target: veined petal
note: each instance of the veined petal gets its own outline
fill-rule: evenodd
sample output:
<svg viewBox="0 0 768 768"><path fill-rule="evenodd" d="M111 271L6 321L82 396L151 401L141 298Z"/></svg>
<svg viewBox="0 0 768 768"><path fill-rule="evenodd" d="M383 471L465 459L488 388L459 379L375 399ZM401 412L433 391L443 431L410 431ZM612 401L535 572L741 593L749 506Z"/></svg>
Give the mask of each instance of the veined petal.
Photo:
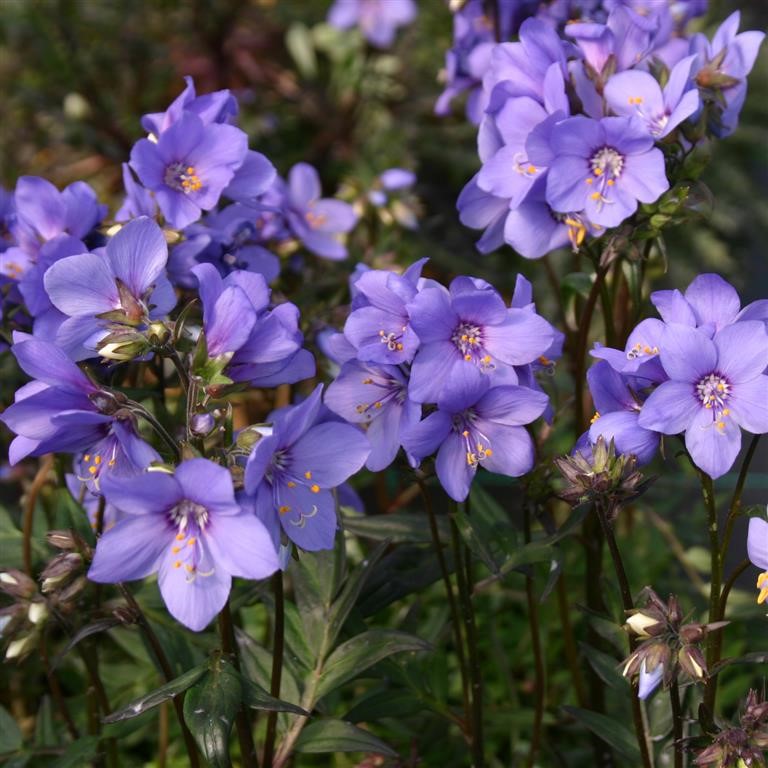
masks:
<svg viewBox="0 0 768 768"><path fill-rule="evenodd" d="M53 264L44 274L44 285L53 305L65 314L72 316L79 315L94 315L120 308L120 303L115 277L107 258L95 253L86 253L67 257Z"/></svg>
<svg viewBox="0 0 768 768"><path fill-rule="evenodd" d="M718 352L718 360L717 369L732 383L742 383L753 379L763 373L768 365L768 335L765 324L760 321L743 321L726 326L716 333L713 340Z"/></svg>
<svg viewBox="0 0 768 768"><path fill-rule="evenodd" d="M451 432L441 445L437 455L436 466L436 471L441 484L449 496L456 501L461 502L467 498L471 484L477 470L477 465L468 463L463 438L454 432Z"/></svg>
<svg viewBox="0 0 768 768"><path fill-rule="evenodd" d="M182 497L203 506L219 515L235 515L241 511L235 501L232 477L229 470L207 459L199 458L184 460L176 469L174 475L182 493Z"/></svg>
<svg viewBox="0 0 768 768"><path fill-rule="evenodd" d="M768 521L756 517L752 517L749 522L747 542L747 550L750 561L756 566L763 569L768 570Z"/></svg>
<svg viewBox="0 0 768 768"><path fill-rule="evenodd" d="M106 251L114 273L129 289L135 297L141 297L154 282L164 273L168 255L167 245L161 229L154 220L147 217L139 217L125 225L107 244Z"/></svg>
<svg viewBox="0 0 768 768"><path fill-rule="evenodd" d="M693 383L674 381L669 381L661 384L651 394L642 407L638 421L639 425L645 429L670 435L678 434L688 429L701 411L705 411L711 420L711 411L704 409L701 403L696 397Z"/></svg>
<svg viewBox="0 0 768 768"><path fill-rule="evenodd" d="M737 292L730 284L717 274L703 274L698 276L693 280L684 293L685 298L696 313L699 325L713 324L716 329L720 329L734 321L740 309L740 300Z"/></svg>
<svg viewBox="0 0 768 768"><path fill-rule="evenodd" d="M346 480L363 466L370 452L370 445L364 434L356 427L336 422L326 422L310 428L290 449L290 468L311 483L324 488L334 488Z"/></svg>
<svg viewBox="0 0 768 768"><path fill-rule="evenodd" d="M671 379L683 382L695 383L715 369L717 362L717 351L715 346L709 338L700 330L679 324L668 324L663 335L660 356L663 367Z"/></svg>
<svg viewBox="0 0 768 768"><path fill-rule="evenodd" d="M96 391L96 388L78 366L73 362L54 344L37 339L30 339L13 345L11 349L21 368L31 377L55 387L69 391L86 394Z"/></svg>
<svg viewBox="0 0 768 768"><path fill-rule="evenodd" d="M488 422L484 421L477 424L478 428L487 437L492 451L491 455L482 462L482 466L489 471L494 473L512 477L519 477L532 469L535 458L535 454L533 442L529 434L523 427L503 425L495 422Z"/></svg>
<svg viewBox="0 0 768 768"><path fill-rule="evenodd" d="M423 420L402 431L402 444L406 451L420 460L434 453L447 438L451 430L451 418L448 413L441 411L434 411Z"/></svg>
<svg viewBox="0 0 768 768"><path fill-rule="evenodd" d="M184 497L175 477L164 472L146 472L138 477L120 478L109 475L104 477L101 484L101 490L108 503L127 515L152 515L167 512Z"/></svg>
<svg viewBox="0 0 768 768"><path fill-rule="evenodd" d="M306 551L315 551L333 548L337 523L335 502L330 490L321 490L314 494L307 486L298 484L290 489L283 483L279 488L278 512L280 516L280 522L286 534L293 542Z"/></svg>
<svg viewBox="0 0 768 768"><path fill-rule="evenodd" d="M224 569L231 575L251 579L264 579L276 571L279 566L278 556L270 535L263 523L248 511L233 515L213 515L205 533L215 565Z"/></svg>
<svg viewBox="0 0 768 768"><path fill-rule="evenodd" d="M738 455L741 445L741 431L733 419L727 418L722 421L720 426L714 421L712 411L702 408L687 429L685 437L686 446L696 466L714 479L718 478L727 473L733 465Z"/></svg>
<svg viewBox="0 0 768 768"><path fill-rule="evenodd" d="M88 573L88 578L99 583L114 583L144 578L157 570L161 559L170 547L172 539L171 530L165 526L162 518L156 515L125 517L99 537L93 561Z"/></svg>
<svg viewBox="0 0 768 768"><path fill-rule="evenodd" d="M530 423L542 415L548 404L549 399L546 393L519 386L499 386L491 389L478 401L474 409L481 418L488 421L509 426L522 426Z"/></svg>
<svg viewBox="0 0 768 768"><path fill-rule="evenodd" d="M732 393L726 404L729 409L734 420L744 429L754 434L763 434L768 432L768 376L760 375L751 380L734 385Z"/></svg>

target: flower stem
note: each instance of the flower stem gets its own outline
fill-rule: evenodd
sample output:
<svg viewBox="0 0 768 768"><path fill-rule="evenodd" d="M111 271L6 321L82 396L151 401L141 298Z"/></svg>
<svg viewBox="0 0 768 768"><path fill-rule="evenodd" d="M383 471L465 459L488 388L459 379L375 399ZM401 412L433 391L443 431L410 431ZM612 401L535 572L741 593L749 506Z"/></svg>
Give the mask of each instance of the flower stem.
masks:
<svg viewBox="0 0 768 768"><path fill-rule="evenodd" d="M535 704L533 725L527 762L528 768L533 768L540 748L545 701L545 671L541 645L538 604L534 588L534 579L531 571L526 576L526 592L532 648L534 656L534 690ZM524 517L524 535L526 544L531 542L531 525L529 504L525 503L523 507Z"/></svg>
<svg viewBox="0 0 768 768"><path fill-rule="evenodd" d="M166 682L174 680L174 672L156 635L149 622L135 598L126 585L122 583L117 584L119 590L137 618L139 626L152 650L159 668ZM200 764L197 749L193 738L185 723L183 711L183 703L184 693L173 697L174 706L185 743L190 768L200 768Z"/></svg>
<svg viewBox="0 0 768 768"><path fill-rule="evenodd" d="M172 452L176 461L181 460L181 451L178 444L162 425L157 418L139 403L133 401L129 401L129 407L131 411L145 420L150 425L166 444Z"/></svg>
<svg viewBox="0 0 768 768"><path fill-rule="evenodd" d="M740 513L741 507L741 499L750 466L759 442L761 435L754 435L751 441L740 470L739 474L729 508L728 514L725 525L723 538L720 548L720 552L721 560L724 562L727 555L735 523Z"/></svg>
<svg viewBox="0 0 768 768"><path fill-rule="evenodd" d="M680 694L677 679L674 679L671 684L669 690L671 709L672 713L673 733L674 763L674 768L683 768L684 763L683 724L683 715L680 698Z"/></svg>
<svg viewBox="0 0 768 768"><path fill-rule="evenodd" d="M53 466L54 457L52 453L43 457L39 468L29 488L24 508L22 526L22 545L24 569L26 573L34 578L32 570L32 538L34 514L37 499L40 491L47 481L48 475Z"/></svg>
<svg viewBox="0 0 768 768"><path fill-rule="evenodd" d="M451 536L454 554L460 605L461 605L467 643L469 673L471 686L471 747L473 768L485 768L483 733L482 672L478 652L476 627L468 574L464 569L460 536L454 517L451 516Z"/></svg>
<svg viewBox="0 0 768 768"><path fill-rule="evenodd" d="M274 631L270 693L275 698L280 698L282 670L284 650L284 596L282 571L278 570L272 578L275 602ZM277 724L277 711L268 712L266 735L262 763L265 768L272 768L274 753Z"/></svg>
<svg viewBox="0 0 768 768"><path fill-rule="evenodd" d="M427 511L432 538L448 601L456 649L456 654L460 669L465 717L465 730L469 730L471 719L471 711L469 685L469 676L464 648L464 643L461 628L461 621L459 611L443 549L433 505L423 481L419 477L417 481Z"/></svg>
<svg viewBox="0 0 768 768"><path fill-rule="evenodd" d="M596 505L595 511L599 519L604 536L608 546L619 585L624 611L630 611L635 609L629 582L618 545L615 538L613 527L601 505ZM631 700L633 719L638 745L640 749L642 765L646 768L651 768L652 764L651 756L642 708L642 703L638 697L637 682L632 683ZM630 654L635 650L636 639L630 634L628 638Z"/></svg>
<svg viewBox="0 0 768 768"><path fill-rule="evenodd" d="M243 768L256 768L256 752L251 729L250 719L244 705L242 703L236 715L235 723L239 741ZM230 607L228 598L219 615L219 626L223 652L231 656L236 670L240 671L239 655L235 638Z"/></svg>

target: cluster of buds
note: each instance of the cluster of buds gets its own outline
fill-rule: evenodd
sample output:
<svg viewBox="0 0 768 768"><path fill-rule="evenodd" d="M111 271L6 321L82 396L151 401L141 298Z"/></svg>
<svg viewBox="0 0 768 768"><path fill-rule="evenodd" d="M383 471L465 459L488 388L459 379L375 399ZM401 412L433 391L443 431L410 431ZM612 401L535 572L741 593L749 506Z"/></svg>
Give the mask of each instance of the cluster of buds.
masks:
<svg viewBox="0 0 768 768"><path fill-rule="evenodd" d="M20 570L10 569L0 572L0 592L13 600L10 604L0 608L0 633L8 642L5 654L6 660L22 659L37 647L41 630L49 616L45 598L39 593L36 582Z"/></svg>
<svg viewBox="0 0 768 768"><path fill-rule="evenodd" d="M647 479L637 470L637 458L630 454L617 454L613 438L608 442L601 435L592 447L590 453L577 452L573 455L556 458L554 463L567 482L559 497L575 506L589 502L595 503L604 510L609 520L613 520L622 505L642 494L653 480Z"/></svg>
<svg viewBox="0 0 768 768"><path fill-rule="evenodd" d="M738 726L724 728L716 735L711 744L701 751L694 760L694 765L710 768L766 768L766 753L768 753L768 703L754 690L750 690Z"/></svg>
<svg viewBox="0 0 768 768"><path fill-rule="evenodd" d="M46 596L55 599L57 606L66 610L87 584L85 573L86 561L90 559L90 549L86 542L73 530L49 531L46 537L49 544L62 551L50 560L40 575L41 589Z"/></svg>
<svg viewBox="0 0 768 768"><path fill-rule="evenodd" d="M682 675L693 682L701 681L707 674L706 662L699 646L708 633L723 628L729 622L699 623L683 623L683 617L678 600L672 595L666 604L649 586L645 591L647 599L646 606L633 612L627 620L626 625L629 631L642 641L625 662L622 674L627 677L639 676L638 697L645 700L662 681L668 686Z"/></svg>

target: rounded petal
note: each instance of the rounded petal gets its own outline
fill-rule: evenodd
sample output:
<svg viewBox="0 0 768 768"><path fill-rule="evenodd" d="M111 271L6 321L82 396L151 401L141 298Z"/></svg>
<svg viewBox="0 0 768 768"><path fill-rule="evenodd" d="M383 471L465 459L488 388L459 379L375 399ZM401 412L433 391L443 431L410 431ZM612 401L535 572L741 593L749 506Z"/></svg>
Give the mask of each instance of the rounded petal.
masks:
<svg viewBox="0 0 768 768"><path fill-rule="evenodd" d="M207 543L216 566L224 568L230 575L252 579L264 579L276 571L279 566L278 556L270 535L263 523L252 514L244 512L233 516L213 515L206 530Z"/></svg>
<svg viewBox="0 0 768 768"><path fill-rule="evenodd" d="M651 203L656 201L663 193L669 189L669 182L666 176L664 157L659 149L654 148L648 152L640 154L626 156L624 169L620 178L617 182L617 186L637 200L644 203Z"/></svg>
<svg viewBox="0 0 768 768"><path fill-rule="evenodd" d="M755 565L760 568L768 570L768 521L756 517L752 517L749 522L747 542L747 550L750 561Z"/></svg>
<svg viewBox="0 0 768 768"><path fill-rule="evenodd" d="M554 339L554 332L551 325L540 316L530 311L518 309L509 309L505 323L484 328L484 345L492 356L509 365L524 365L532 362L547 351Z"/></svg>
<svg viewBox="0 0 768 768"><path fill-rule="evenodd" d="M687 382L669 381L662 384L653 391L643 406L637 423L643 428L670 435L679 434L687 429L704 409L695 394L693 385ZM710 418L712 412L706 411Z"/></svg>
<svg viewBox="0 0 768 768"><path fill-rule="evenodd" d="M219 514L237 515L240 510L235 501L232 477L229 470L209 460L201 458L193 458L182 462L176 469L175 476L182 493L182 497L195 502Z"/></svg>
<svg viewBox="0 0 768 768"><path fill-rule="evenodd" d="M111 311L119 307L120 303L115 278L107 258L95 253L85 253L62 259L51 266L44 275L44 285L53 305L63 313L71 316L78 315L94 315Z"/></svg>
<svg viewBox="0 0 768 768"><path fill-rule="evenodd" d="M753 379L763 373L768 365L768 335L765 324L760 321L742 321L728 326L716 333L713 340L718 352L717 370L733 383L742 383Z"/></svg>
<svg viewBox="0 0 768 768"><path fill-rule="evenodd" d="M741 431L733 419L726 419L720 423L722 427L716 425L711 411L701 408L699 412L686 431L685 440L686 446L697 467L714 479L718 478L727 473L733 465L738 455L741 445Z"/></svg>
<svg viewBox="0 0 768 768"><path fill-rule="evenodd" d="M164 472L153 471L144 473L137 478L117 478L110 475L102 479L101 490L108 503L127 515L155 515L169 510L183 498L179 484L173 476Z"/></svg>
<svg viewBox="0 0 768 768"><path fill-rule="evenodd" d="M529 471L533 466L535 458L535 452L533 442L529 434L523 427L502 425L490 422L480 422L477 427L487 436L492 452L491 456L482 461L482 466L488 471L512 477L518 477Z"/></svg>
<svg viewBox="0 0 768 768"><path fill-rule="evenodd" d="M441 484L449 496L456 501L461 502L467 498L472 481L476 473L477 465L468 463L466 457L466 450L463 439L457 433L451 433L441 446L438 452L436 463L436 471Z"/></svg>
<svg viewBox="0 0 768 768"><path fill-rule="evenodd" d="M322 193L318 173L312 166L306 163L298 163L291 168L288 175L288 192L292 206L300 210L305 208L311 202L320 198Z"/></svg>
<svg viewBox="0 0 768 768"><path fill-rule="evenodd" d="M330 491L324 490L314 493L306 486L298 484L292 489L283 484L279 488L279 508L284 510L280 515L280 522L287 536L297 545L308 552L334 548L337 521L335 501ZM275 492L277 500L277 487Z"/></svg>
<svg viewBox="0 0 768 768"><path fill-rule="evenodd" d="M135 297L140 297L164 272L168 257L167 245L161 229L154 220L147 217L140 217L128 223L108 242L106 250L114 275L124 282Z"/></svg>
<svg viewBox="0 0 768 768"><path fill-rule="evenodd" d="M451 431L451 417L448 413L441 411L435 411L419 422L402 431L402 445L408 452L420 460L433 454L446 439Z"/></svg>
<svg viewBox="0 0 768 768"><path fill-rule="evenodd" d="M659 446L659 433L638 426L638 413L629 411L615 411L601 416L590 426L589 435L591 442L596 442L599 436L603 436L606 441L614 440L617 453L635 455L640 464L645 464L651 461Z"/></svg>
<svg viewBox="0 0 768 768"><path fill-rule="evenodd" d="M364 434L356 427L336 422L328 422L312 427L290 448L290 468L323 488L334 488L346 480L363 466L370 452L370 445Z"/></svg>
<svg viewBox="0 0 768 768"><path fill-rule="evenodd" d="M21 368L31 377L55 387L69 391L86 394L97 389L75 363L71 360L54 344L37 339L30 339L13 345L11 349Z"/></svg>
<svg viewBox="0 0 768 768"><path fill-rule="evenodd" d="M542 415L548 404L550 398L543 392L539 392L522 386L500 386L491 388L477 403L474 410L483 420L510 426L522 426L530 423Z"/></svg>
<svg viewBox="0 0 768 768"><path fill-rule="evenodd" d="M754 434L763 434L768 432L768 376L764 375L759 376L747 382L742 382L734 387L732 395L727 402L727 406L730 410L733 418L742 428Z"/></svg>
<svg viewBox="0 0 768 768"><path fill-rule="evenodd" d="M717 350L712 341L702 332L694 328L678 324L668 324L663 334L660 355L661 362L670 379L685 382L695 383L705 376L715 370L717 362Z"/></svg>
<svg viewBox="0 0 768 768"><path fill-rule="evenodd" d="M740 309L740 300L737 292L730 284L717 274L701 274L693 280L684 293L685 298L691 306L696 314L699 325L713 324L717 330L734 321Z"/></svg>
<svg viewBox="0 0 768 768"><path fill-rule="evenodd" d="M99 538L91 567L88 572L88 578L99 583L114 583L144 578L157 570L161 560L173 540L171 529L166 526L161 516L154 515L127 517L119 521Z"/></svg>

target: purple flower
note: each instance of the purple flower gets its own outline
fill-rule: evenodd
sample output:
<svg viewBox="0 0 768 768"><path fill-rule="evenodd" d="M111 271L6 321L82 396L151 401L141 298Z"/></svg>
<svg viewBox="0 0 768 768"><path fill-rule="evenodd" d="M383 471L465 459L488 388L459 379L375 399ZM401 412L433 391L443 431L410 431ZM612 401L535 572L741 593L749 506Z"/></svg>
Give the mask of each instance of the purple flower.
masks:
<svg viewBox="0 0 768 768"><path fill-rule="evenodd" d="M165 276L167 246L161 229L153 220L143 217L129 223L110 239L103 254L85 253L66 257L53 264L44 275L45 288L52 304L67 317L59 328L55 342L76 360L99 355L123 359L117 339L122 333L131 341L153 320L164 316L175 306L176 300L172 287ZM136 355L126 352L128 359Z"/></svg>
<svg viewBox="0 0 768 768"><path fill-rule="evenodd" d="M711 338L701 330L678 324L668 324L662 337L660 360L669 379L653 391L644 405L638 423L644 428L670 435L685 432L686 447L697 466L713 478L720 477L728 471L737 457L741 444L741 428L756 434L768 433L768 376L762 375L768 364L768 337L764 322L744 321L725 327Z"/></svg>
<svg viewBox="0 0 768 768"><path fill-rule="evenodd" d="M245 160L248 150L246 134L234 126L215 123L206 124L197 114L186 111L160 134L156 142L143 138L135 144L131 152L131 164L145 188L153 192L160 209L171 226L182 229L198 219L202 211L212 209Z"/></svg>
<svg viewBox="0 0 768 768"><path fill-rule="evenodd" d="M555 153L547 178L547 199L552 208L561 212L584 211L586 218L594 224L609 227L616 226L635 212L638 202L653 203L669 188L663 154L656 148L644 125L638 118L610 117L598 121L578 116L559 122L552 130L551 145Z"/></svg>
<svg viewBox="0 0 768 768"><path fill-rule="evenodd" d="M400 367L350 361L345 364L336 378L329 386L324 401L329 408L349 422L364 425L372 449L365 465L371 471L381 471L393 462L401 445L401 435L420 420L421 406L413 402L408 396L408 379Z"/></svg>
<svg viewBox="0 0 768 768"><path fill-rule="evenodd" d="M277 177L276 170L271 162L262 154L252 150L248 150L245 159L224 191L225 196L235 201L248 204L253 203L273 185Z"/></svg>
<svg viewBox="0 0 768 768"><path fill-rule="evenodd" d="M357 25L368 42L379 48L386 48L392 46L397 28L411 23L416 18L417 8L414 0L335 0L329 11L327 22L338 29L348 29Z"/></svg>
<svg viewBox="0 0 768 768"><path fill-rule="evenodd" d="M182 92L171 104L165 112L147 114L142 117L141 124L143 129L157 138L187 112L195 114L207 125L217 123L228 123L237 115L238 111L237 101L228 89L197 96L193 79L189 76L185 76L186 87Z"/></svg>
<svg viewBox="0 0 768 768"><path fill-rule="evenodd" d="M101 504L101 494L91 491L76 475L66 474L65 479L68 490L75 501L82 506L85 511L92 529L96 531L98 523L98 511ZM102 515L102 531L109 530L117 521L119 513L115 507L105 504Z"/></svg>
<svg viewBox="0 0 768 768"><path fill-rule="evenodd" d="M345 481L363 466L368 457L370 446L363 433L353 426L336 422L319 423L322 385L318 385L311 396L299 405L283 411L275 416L272 434L261 438L248 459L244 476L246 493L255 499L256 512L271 532L274 540L279 540L280 527L290 540L303 549L313 551L333 548L337 522L335 501L331 490Z"/></svg>
<svg viewBox="0 0 768 768"><path fill-rule="evenodd" d="M16 435L9 448L9 460L12 465L29 456L39 456L53 452L72 453L91 450L96 470L87 473L90 477L105 469L110 471L123 469L120 459L125 457L133 464L144 466L158 455L138 437L132 414L123 407L124 399L98 387L56 346L48 342L29 337L13 345L12 350L21 368L35 380L16 391L14 403L5 409L0 418ZM104 453L93 448L106 440L114 447Z"/></svg>
<svg viewBox="0 0 768 768"><path fill-rule="evenodd" d="M753 516L749 522L747 545L748 556L753 565L764 570L758 576L756 585L759 590L757 601L760 605L768 599L768 521Z"/></svg>
<svg viewBox="0 0 768 768"><path fill-rule="evenodd" d="M151 193L136 181L128 163L122 163L122 174L126 197L122 205L115 215L115 220L119 222L129 221L140 216L154 218L157 213L157 204Z"/></svg>
<svg viewBox="0 0 768 768"><path fill-rule="evenodd" d="M666 380L667 376L658 357L663 344L662 339L665 327L664 323L653 317L640 322L631 333L623 351L597 345L591 352L592 356L607 361L614 370L621 374L650 382L657 383Z"/></svg>
<svg viewBox="0 0 768 768"><path fill-rule="evenodd" d="M110 583L140 579L157 572L160 590L169 612L179 621L194 631L203 630L223 607L229 595L232 576L262 580L278 570L278 558L268 533L260 521L236 504L230 471L205 459L191 459L181 463L172 475L160 470L144 473L140 481L111 478L101 486L106 500L121 512L118 523L100 537L88 576L93 582Z"/></svg>
<svg viewBox="0 0 768 768"><path fill-rule="evenodd" d="M610 367L606 361L600 361L591 367L587 374L588 383L596 411L589 432L589 439L593 445L602 434L607 442L614 440L617 453L636 456L639 464L645 464L651 461L659 447L659 434L639 426L638 422L642 404L640 393L630 387L625 379Z"/></svg>
<svg viewBox="0 0 768 768"><path fill-rule="evenodd" d="M412 326L422 343L413 361L409 393L415 402L436 402L443 385L469 365L487 374L494 374L500 367L499 374L516 384L516 375L508 366L525 365L535 360L547 350L553 339L553 329L543 318L530 311L507 307L499 294L487 283L481 285L469 278L455 278L449 290L437 285L425 287L408 306Z"/></svg>
<svg viewBox="0 0 768 768"><path fill-rule="evenodd" d="M746 78L753 66L765 34L758 31L737 32L740 24L740 11L735 11L721 24L710 43L703 34L694 35L690 43L690 52L699 56L693 68L696 83L702 89L705 100L719 107L710 127L714 134L722 138L732 134L738 124L738 117L746 97L747 89Z"/></svg>
<svg viewBox="0 0 768 768"><path fill-rule="evenodd" d="M272 386L282 383L292 383L314 375L314 360L309 352L302 349L303 337L298 327L298 309L288 302L268 311L270 292L262 275L240 271L233 272L223 280L216 269L210 264L200 264L192 269L199 282L199 292L203 307L205 338L207 354L211 360L220 360L224 375L234 381L249 381L254 386Z"/></svg>
<svg viewBox="0 0 768 768"><path fill-rule="evenodd" d="M396 365L411 361L419 345L419 339L411 327L407 305L414 299L418 291L417 287L421 271L426 258L411 266L405 274L401 275L385 270L370 270L363 273L355 283L357 308L349 315L344 328L344 336L356 348L356 356L360 361Z"/></svg>
<svg viewBox="0 0 768 768"><path fill-rule="evenodd" d="M184 231L185 239L171 250L168 265L169 276L173 283L183 288L192 289L197 285L192 269L199 263L211 263L223 277L234 271L245 270L261 274L268 283L276 279L280 271L279 258L261 245L262 237L256 226L257 211L245 205L233 204L218 212L214 211L202 221L192 225Z"/></svg>
<svg viewBox="0 0 768 768"><path fill-rule="evenodd" d="M318 173L313 167L305 163L299 163L291 168L285 190L284 211L287 221L294 236L299 239L308 250L321 257L336 260L341 260L347 258L347 250L340 241L340 235L349 232L357 222L357 216L351 206L343 201L327 198L320 198L322 193Z"/></svg>
<svg viewBox="0 0 768 768"><path fill-rule="evenodd" d="M534 448L532 440L523 426L532 422L542 414L548 402L547 396L524 387L514 386L491 387L490 379L473 366L463 365L447 380L438 401L438 409L403 434L403 446L419 461L437 452L436 471L441 484L451 498L457 501L465 500L479 465L490 471L512 477L523 475L532 468L534 461Z"/></svg>
<svg viewBox="0 0 768 768"><path fill-rule="evenodd" d="M659 663L652 671L648 672L646 668L647 663L647 659L643 658L639 672L638 689L638 698L644 700L650 696L662 681L664 674L664 669L663 664Z"/></svg>
<svg viewBox="0 0 768 768"><path fill-rule="evenodd" d="M699 109L700 101L698 89L691 85L690 78L691 67L696 57L690 56L677 63L670 73L668 81L663 90L659 84L649 73L637 70L621 72L609 79L604 91L605 98L612 111L617 115L630 117L635 115L644 123L649 134L656 139L665 137L680 124Z"/></svg>

